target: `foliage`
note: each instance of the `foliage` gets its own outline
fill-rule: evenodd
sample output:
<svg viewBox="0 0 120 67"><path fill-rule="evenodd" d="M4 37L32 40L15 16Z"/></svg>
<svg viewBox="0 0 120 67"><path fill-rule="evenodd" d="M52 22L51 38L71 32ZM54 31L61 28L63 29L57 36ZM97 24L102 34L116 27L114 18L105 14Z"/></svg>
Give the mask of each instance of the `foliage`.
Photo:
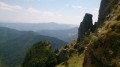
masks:
<svg viewBox="0 0 120 67"><path fill-rule="evenodd" d="M54 67L55 66L57 62L55 54L51 51L51 44L47 41L40 41L40 42L35 44L32 46L27 54L23 63L23 67Z"/></svg>
<svg viewBox="0 0 120 67"><path fill-rule="evenodd" d="M90 33L90 35L84 36L82 41L80 43L76 43L74 47L76 50L77 48L77 50L79 53L80 54L84 53L83 52L87 47L87 46L89 43L94 41L98 39L95 33Z"/></svg>
<svg viewBox="0 0 120 67"><path fill-rule="evenodd" d="M76 45L76 40L74 40L72 41L63 48L59 50L60 51L56 53L58 62L58 64L62 62L63 62L67 61L71 56L72 58L72 53L73 55L76 51L74 48L75 43Z"/></svg>
<svg viewBox="0 0 120 67"><path fill-rule="evenodd" d="M1 56L0 59L0 67L6 67L6 66L3 59L2 58Z"/></svg>
<svg viewBox="0 0 120 67"><path fill-rule="evenodd" d="M59 63L61 64L56 65L56 67L66 67L66 62L67 64L67 66L70 67L82 67L83 62L84 58L84 56L83 55L79 55L74 53L72 57L70 58L65 62Z"/></svg>
<svg viewBox="0 0 120 67"><path fill-rule="evenodd" d="M99 28L99 33L98 31L97 36L94 35L91 37L89 42L90 42L87 47L85 53L86 51L86 56L84 61L84 65L88 65L88 63L90 67L92 66L97 67L95 66L104 67L119 67L120 65L119 66L120 60L120 22L116 21L111 21L107 23L106 24L106 25L100 29ZM90 62L87 62L88 61ZM92 65L93 64L95 65Z"/></svg>
<svg viewBox="0 0 120 67"><path fill-rule="evenodd" d="M11 67L15 67L17 64L17 66L21 64L22 64L22 62L24 59L25 54L26 54L28 49L30 48L32 44L36 43L42 40L48 40L52 43L53 49L56 49L61 47L65 45L63 44L65 44L67 43L63 41L56 38L46 36L40 35L34 32L28 31L18 31L13 29L2 27L0 27L0 54L3 58L7 66Z"/></svg>

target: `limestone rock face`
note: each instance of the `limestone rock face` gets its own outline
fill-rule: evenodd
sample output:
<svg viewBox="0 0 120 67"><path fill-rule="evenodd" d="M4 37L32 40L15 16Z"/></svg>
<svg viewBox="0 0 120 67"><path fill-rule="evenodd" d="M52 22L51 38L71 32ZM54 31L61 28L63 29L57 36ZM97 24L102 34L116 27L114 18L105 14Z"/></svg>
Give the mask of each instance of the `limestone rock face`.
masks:
<svg viewBox="0 0 120 67"><path fill-rule="evenodd" d="M118 5L117 5L119 2L119 0L101 0L101 3L99 11L99 15L98 19L97 28L101 26L106 20L116 20L111 18L115 17L116 13L112 10L116 10L116 9ZM111 15L111 13L112 13L112 14Z"/></svg>
<svg viewBox="0 0 120 67"><path fill-rule="evenodd" d="M93 35L90 36L92 37L88 39L90 40L85 50L85 55L84 60L83 67L120 67L120 0L101 0L101 4L99 12L99 16L98 23L96 23L98 28L99 28L97 32Z"/></svg>
<svg viewBox="0 0 120 67"><path fill-rule="evenodd" d="M92 20L93 22L92 17L92 15L87 13L86 13L83 20L80 25L79 29L78 30L78 40L76 41L80 42L81 41L83 36L89 34L91 33L89 32L93 32L93 25Z"/></svg>
<svg viewBox="0 0 120 67"><path fill-rule="evenodd" d="M107 6L110 0L102 0L101 3L99 12L99 16L98 19L99 17L98 22L101 23L104 21L104 20L106 16L109 12L109 9L105 6Z"/></svg>

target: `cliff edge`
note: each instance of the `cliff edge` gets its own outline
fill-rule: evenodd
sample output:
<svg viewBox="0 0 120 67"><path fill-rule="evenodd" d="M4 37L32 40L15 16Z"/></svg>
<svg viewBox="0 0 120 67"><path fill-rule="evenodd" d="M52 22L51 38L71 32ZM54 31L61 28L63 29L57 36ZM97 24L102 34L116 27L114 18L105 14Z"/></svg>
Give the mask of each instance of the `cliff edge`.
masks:
<svg viewBox="0 0 120 67"><path fill-rule="evenodd" d="M88 45L87 43L87 46L85 50L85 56L84 60L83 67L120 67L120 0L102 0L101 3L100 9L99 12L99 16L97 25L98 29L96 33L90 35L91 37L89 43Z"/></svg>

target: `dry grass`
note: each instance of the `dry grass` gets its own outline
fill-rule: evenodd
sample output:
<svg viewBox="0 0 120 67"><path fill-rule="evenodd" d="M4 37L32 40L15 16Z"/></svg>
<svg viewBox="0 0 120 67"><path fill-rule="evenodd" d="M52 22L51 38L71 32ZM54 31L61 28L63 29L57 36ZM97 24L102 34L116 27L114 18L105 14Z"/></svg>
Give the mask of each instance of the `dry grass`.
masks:
<svg viewBox="0 0 120 67"><path fill-rule="evenodd" d="M69 66L70 67L82 67L83 62L84 58L84 56L82 55L78 56L78 54L74 54L73 57L72 57L67 61ZM57 67L67 67L63 64L65 63L62 63L56 66Z"/></svg>

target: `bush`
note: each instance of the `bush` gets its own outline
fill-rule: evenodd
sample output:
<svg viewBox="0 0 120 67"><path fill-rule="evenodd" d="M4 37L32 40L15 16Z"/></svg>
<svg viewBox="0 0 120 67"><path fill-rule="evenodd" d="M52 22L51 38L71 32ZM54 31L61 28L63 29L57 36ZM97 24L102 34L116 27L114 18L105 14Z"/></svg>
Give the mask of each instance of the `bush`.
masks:
<svg viewBox="0 0 120 67"><path fill-rule="evenodd" d="M38 43L33 45L27 54L24 61L22 66L25 67L55 67L55 66L57 62L56 56L55 55L51 50L51 46L49 42L47 41L42 41Z"/></svg>

